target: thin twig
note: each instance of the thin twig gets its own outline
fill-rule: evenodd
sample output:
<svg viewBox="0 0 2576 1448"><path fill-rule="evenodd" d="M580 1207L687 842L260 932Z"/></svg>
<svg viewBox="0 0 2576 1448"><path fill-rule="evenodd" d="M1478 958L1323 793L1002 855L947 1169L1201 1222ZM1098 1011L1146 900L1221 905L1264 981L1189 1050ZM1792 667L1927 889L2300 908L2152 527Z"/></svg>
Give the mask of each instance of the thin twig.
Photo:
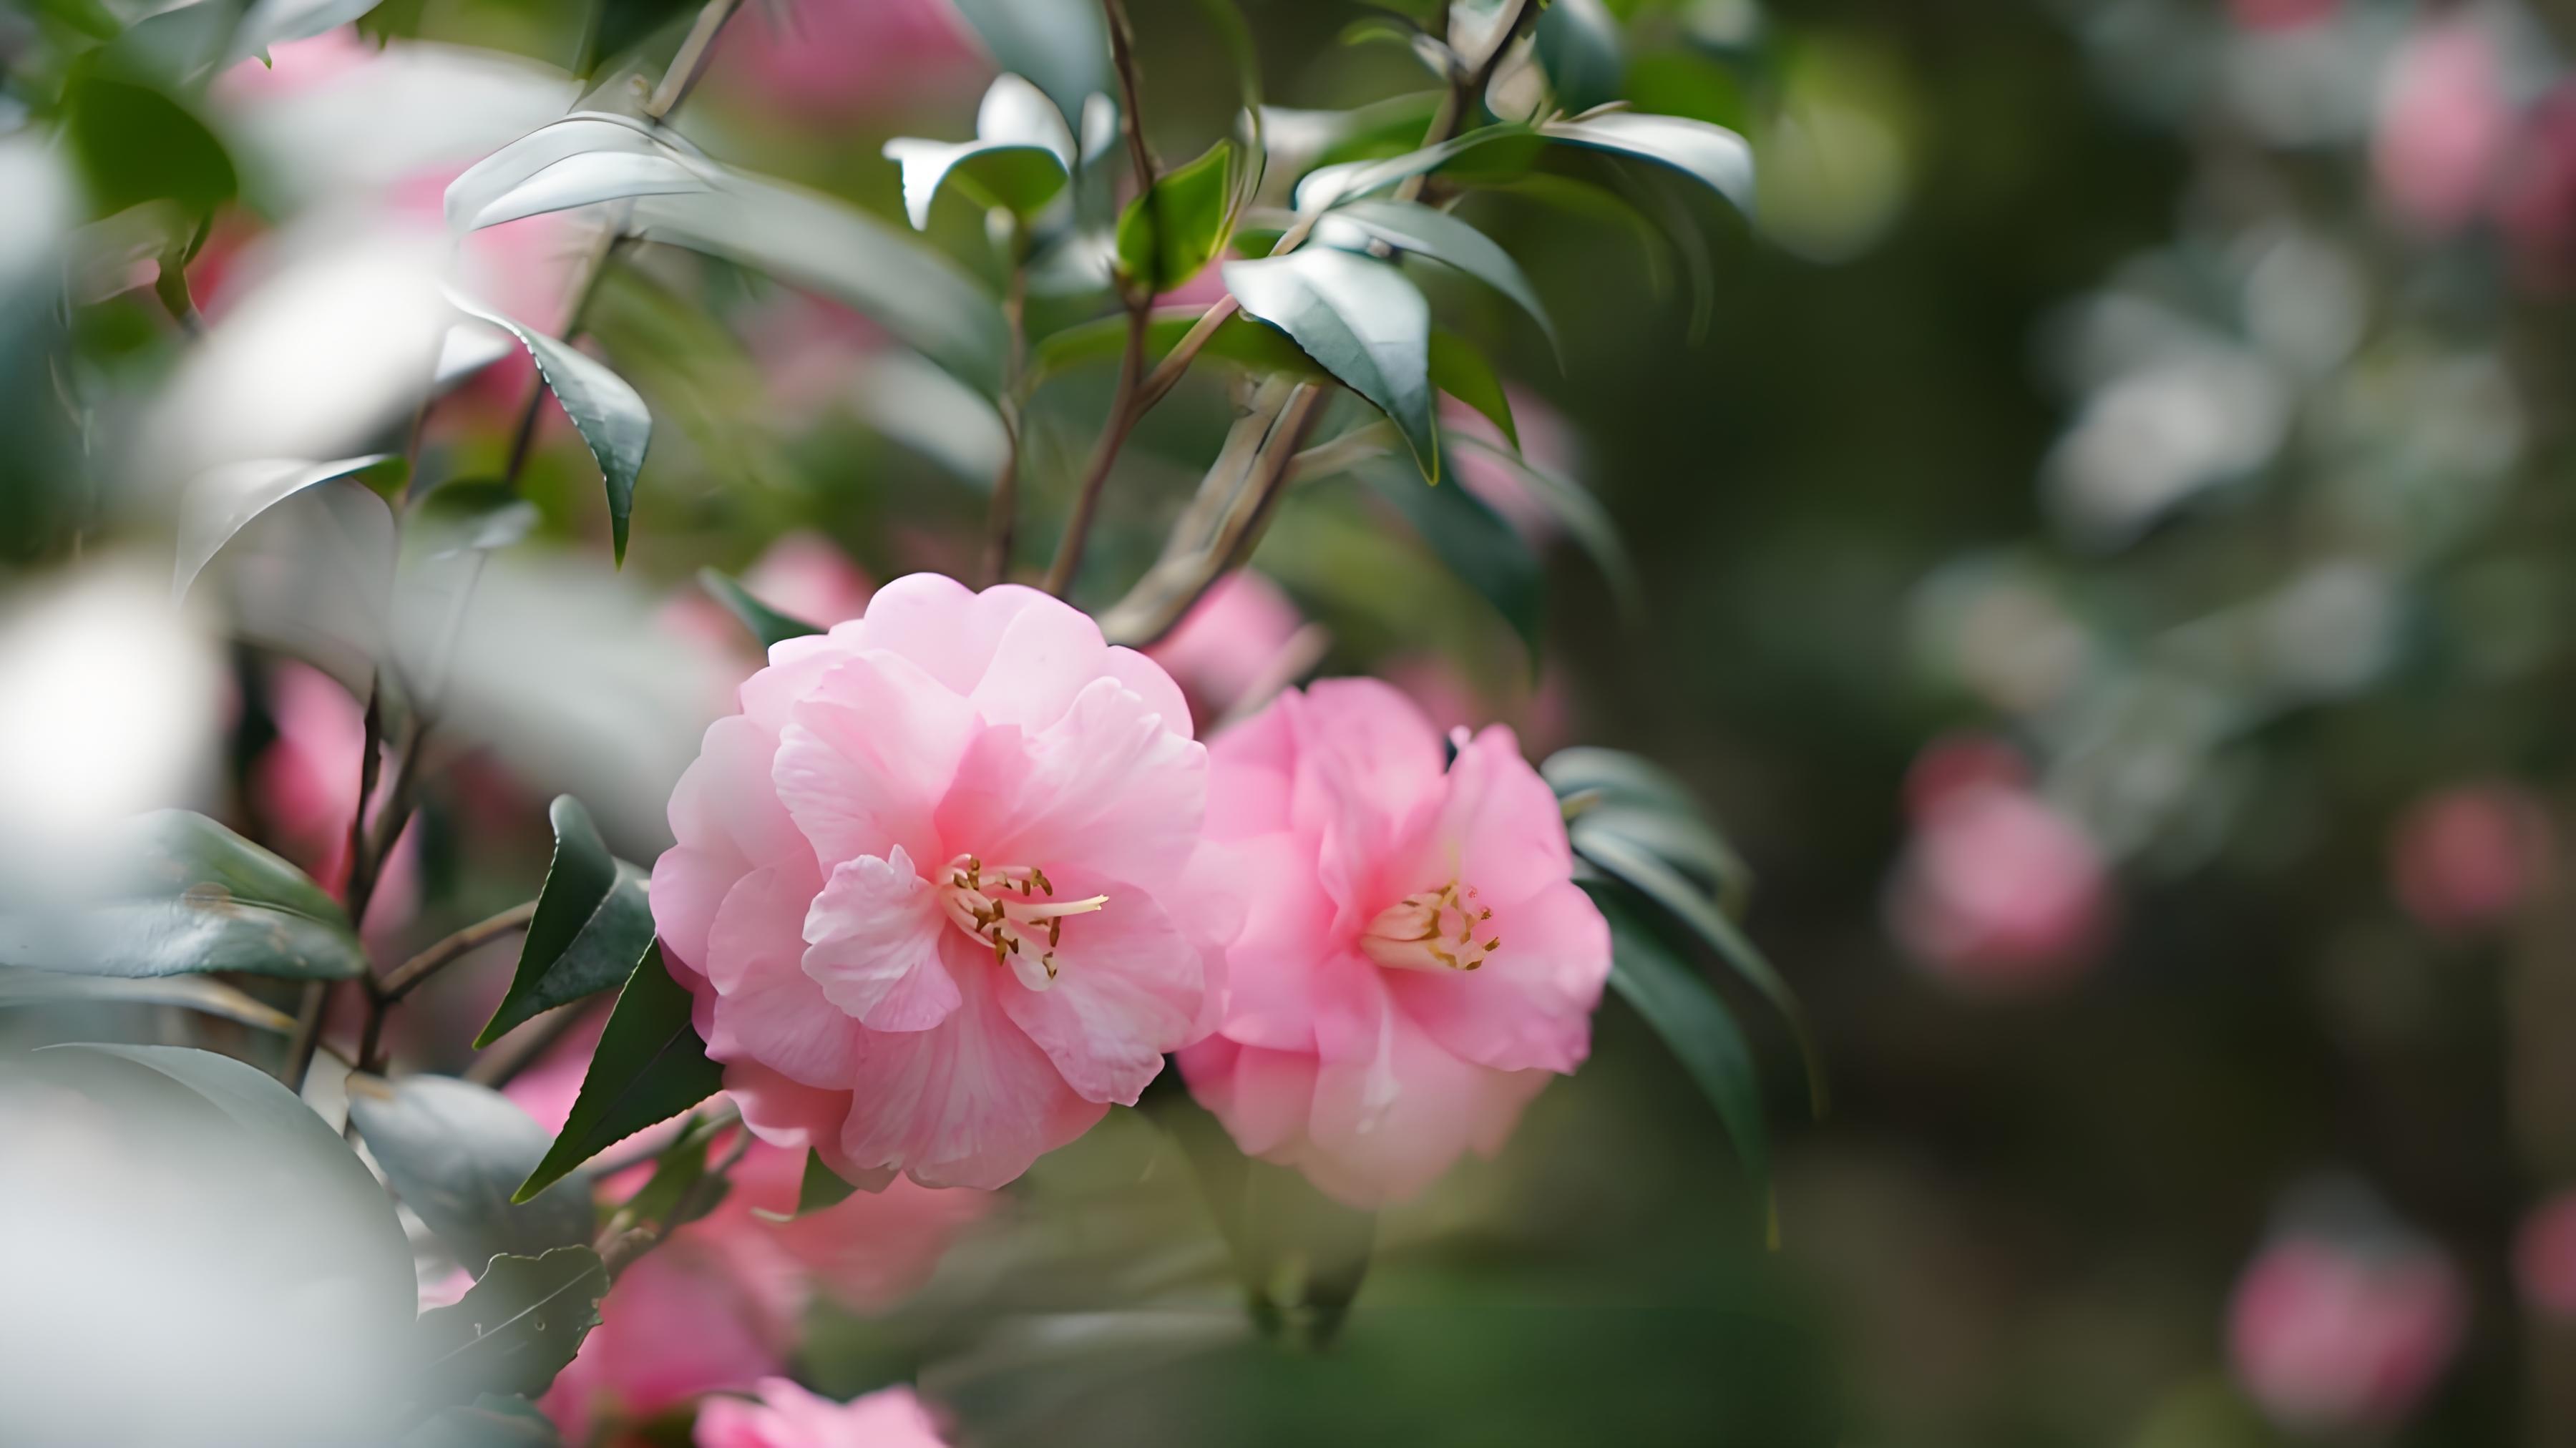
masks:
<svg viewBox="0 0 2576 1448"><path fill-rule="evenodd" d="M719 33L738 8L741 0L708 0L645 107L647 119L659 125L683 102L703 73Z"/></svg>
<svg viewBox="0 0 2576 1448"><path fill-rule="evenodd" d="M1046 591L1059 597L1067 595L1081 562L1107 479L1132 427L1141 414L1136 404L1150 311L1150 298L1138 298L1129 305L1127 334L1118 376L1105 423L1086 468L1056 554L1044 581Z"/></svg>
<svg viewBox="0 0 2576 1448"><path fill-rule="evenodd" d="M1237 490L1212 535L1202 546L1156 565L1118 605L1101 615L1102 631L1111 641L1133 647L1146 647L1170 631L1215 581L1249 554L1263 532L1292 472L1293 461L1330 393L1318 386L1303 385L1279 408L1244 485Z"/></svg>
<svg viewBox="0 0 2576 1448"><path fill-rule="evenodd" d="M458 930L427 947L384 976L378 987L378 994L387 1002L397 1001L446 966L493 941L525 927L535 914L538 902L531 900Z"/></svg>
<svg viewBox="0 0 2576 1448"><path fill-rule="evenodd" d="M996 405L1004 433L1003 456L996 472L988 517L983 579L987 584L1007 582L1017 526L1026 364L1027 245L1024 228L1014 224L1011 234L1010 275L1003 306L1006 335L1003 388Z"/></svg>

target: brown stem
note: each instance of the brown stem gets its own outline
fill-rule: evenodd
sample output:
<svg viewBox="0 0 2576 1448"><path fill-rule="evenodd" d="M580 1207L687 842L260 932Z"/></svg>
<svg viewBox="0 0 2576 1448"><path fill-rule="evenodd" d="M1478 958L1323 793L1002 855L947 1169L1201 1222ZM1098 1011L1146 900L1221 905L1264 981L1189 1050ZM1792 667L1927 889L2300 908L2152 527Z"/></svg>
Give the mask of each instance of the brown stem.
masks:
<svg viewBox="0 0 2576 1448"><path fill-rule="evenodd" d="M1109 34L1113 66L1122 92L1122 128L1140 193L1149 209L1152 205L1153 186L1159 171L1143 133L1140 96L1140 79L1133 48L1133 34L1122 0L1101 0Z"/></svg>
<svg viewBox="0 0 2576 1448"><path fill-rule="evenodd" d="M1102 615L1102 632L1114 642L1134 647L1146 647L1170 631L1215 581L1252 552L1293 472L1293 464L1328 395L1324 388L1306 384L1281 405L1252 464L1251 472L1204 544L1158 563L1120 603Z"/></svg>
<svg viewBox="0 0 2576 1448"><path fill-rule="evenodd" d="M432 944L383 977L377 992L388 1002L397 1001L441 969L493 941L525 927L536 912L537 902L532 900L460 929Z"/></svg>
<svg viewBox="0 0 2576 1448"><path fill-rule="evenodd" d="M1104 427L1088 463L1061 541L1044 583L1047 592L1064 598L1080 566L1108 476L1141 411L1136 405L1150 311L1150 298L1140 297L1130 303L1125 348Z"/></svg>
<svg viewBox="0 0 2576 1448"><path fill-rule="evenodd" d="M1021 452L1022 407L1025 384L1027 267L1025 234L1015 224L1011 252L1011 270L1003 308L1007 339L1004 363L1004 383L997 407L1003 429L1004 453L995 477L988 517L983 577L987 584L1007 582L1016 533Z"/></svg>
<svg viewBox="0 0 2576 1448"><path fill-rule="evenodd" d="M740 0L708 0L645 107L647 118L658 124L679 106L703 73L718 34L739 7Z"/></svg>

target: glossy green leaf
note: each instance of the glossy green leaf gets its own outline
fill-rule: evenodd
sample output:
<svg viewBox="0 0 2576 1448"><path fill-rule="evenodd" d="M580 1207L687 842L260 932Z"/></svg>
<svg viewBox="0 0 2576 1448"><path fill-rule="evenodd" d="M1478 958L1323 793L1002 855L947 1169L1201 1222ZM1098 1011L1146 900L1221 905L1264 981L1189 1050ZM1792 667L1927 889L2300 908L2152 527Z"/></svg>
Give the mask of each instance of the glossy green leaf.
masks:
<svg viewBox="0 0 2576 1448"><path fill-rule="evenodd" d="M1295 190L1295 206L1301 213L1322 210L1391 188L1413 176L1436 173L1492 185L1524 175L1544 151L1546 141L1532 128L1513 121L1487 126L1439 144L1378 160L1358 160L1321 167L1302 177Z"/></svg>
<svg viewBox="0 0 2576 1448"><path fill-rule="evenodd" d="M555 840L554 853L526 933L511 986L474 1043L484 1048L537 1014L622 984L655 941L643 870L613 858L585 808L571 795L554 799L548 813Z"/></svg>
<svg viewBox="0 0 2576 1448"><path fill-rule="evenodd" d="M570 1116L555 1143L513 1199L527 1200L613 1144L697 1105L722 1087L722 1070L705 1056L705 1047L691 1023L689 991L672 978L658 948L648 950L626 983L601 1037Z"/></svg>
<svg viewBox="0 0 2576 1448"><path fill-rule="evenodd" d="M540 375L574 425L602 471L611 526L613 559L622 564L628 539L634 489L651 440L652 418L640 395L610 368L570 345L451 293L451 303L468 315L509 332L529 351Z"/></svg>
<svg viewBox="0 0 2576 1448"><path fill-rule="evenodd" d="M725 172L708 191L637 197L630 218L630 227L645 238L713 253L849 305L989 396L999 391L1006 334L998 301L950 260L913 242L907 235L838 199L740 172Z"/></svg>
<svg viewBox="0 0 2576 1448"><path fill-rule="evenodd" d="M1791 1028L1807 1070L1811 1106L1820 1116L1826 1108L1829 1087L1804 1009L1775 967L1701 889L1640 843L1578 817L1570 825L1569 836L1577 854L1629 886L1701 940L1778 1009Z"/></svg>
<svg viewBox="0 0 2576 1448"><path fill-rule="evenodd" d="M1519 533L1475 493L1455 483L1428 486L1398 463L1391 467L1382 461L1355 469L1406 519L1445 566L1510 624L1536 659L1544 631L1545 581L1543 568Z"/></svg>
<svg viewBox="0 0 2576 1448"><path fill-rule="evenodd" d="M562 1440L552 1421L525 1398L479 1393L473 1402L443 1408L401 1440L401 1448L561 1448Z"/></svg>
<svg viewBox="0 0 2576 1448"><path fill-rule="evenodd" d="M77 975L45 970L0 967L0 1009L78 1004L174 1006L281 1035L292 1032L295 1018L233 986L202 976L171 976L147 978Z"/></svg>
<svg viewBox="0 0 2576 1448"><path fill-rule="evenodd" d="M1537 321L1553 348L1559 344L1553 322L1522 269L1501 246L1472 225L1450 214L1417 203L1363 196L1334 208L1316 228L1317 240L1356 251L1372 241L1448 265L1500 291Z"/></svg>
<svg viewBox="0 0 2576 1448"><path fill-rule="evenodd" d="M1622 98L1627 49L1617 21L1602 0L1552 0L1533 30L1534 53L1561 110L1583 113Z"/></svg>
<svg viewBox="0 0 2576 1448"><path fill-rule="evenodd" d="M579 111L532 131L485 157L449 183L442 206L451 228L470 230L542 213L607 200L699 190L710 184L715 168L675 134L632 117L608 112Z"/></svg>
<svg viewBox="0 0 2576 1448"><path fill-rule="evenodd" d="M1175 289L1193 277L1224 249L1232 219L1230 182L1236 153L1230 143L1219 142L1198 158L1159 177L1151 191L1130 201L1118 221L1115 246L1121 276L1157 295Z"/></svg>
<svg viewBox="0 0 2576 1448"><path fill-rule="evenodd" d="M61 132L88 183L93 216L106 216L155 200L172 200L192 219L204 216L234 197L239 184L233 164L220 143L200 119L156 88L121 78L85 73L73 76L63 92Z"/></svg>
<svg viewBox="0 0 2576 1448"><path fill-rule="evenodd" d="M456 1304L422 1313L416 1333L425 1368L420 1389L426 1402L444 1405L474 1400L480 1394L539 1396L574 1357L584 1336L599 1322L598 1305L609 1289L610 1277L599 1255L588 1246L566 1246L533 1258L513 1255L493 1258L481 1279Z"/></svg>
<svg viewBox="0 0 2576 1448"><path fill-rule="evenodd" d="M1672 169L1712 189L1740 211L1750 214L1754 203L1754 163L1749 145L1735 132L1710 123L1677 117L1616 111L1544 124L1540 132L1552 141L1643 159Z"/></svg>
<svg viewBox="0 0 2576 1448"><path fill-rule="evenodd" d="M1280 330L1237 316L1219 325L1198 356L1229 362L1263 373L1283 373L1322 380L1327 374ZM1031 375L1041 380L1079 365L1115 362L1124 350L1127 321L1115 314L1056 332L1039 341L1032 350ZM1149 319L1145 356L1149 367L1160 362L1199 321L1204 309L1193 307L1160 308Z"/></svg>
<svg viewBox="0 0 2576 1448"><path fill-rule="evenodd" d="M1508 395L1483 353L1453 334L1435 328L1429 344L1429 377L1436 388L1464 403L1491 421L1516 450L1520 443Z"/></svg>
<svg viewBox="0 0 2576 1448"><path fill-rule="evenodd" d="M900 164L907 217L916 229L926 229L937 192L952 178L984 206L1001 206L1024 218L1033 216L1064 189L1076 164L1074 137L1063 115L1028 81L1007 72L994 81L980 104L975 141L951 143L907 137L887 141L882 154Z"/></svg>
<svg viewBox="0 0 2576 1448"><path fill-rule="evenodd" d="M116 853L122 873L89 898L25 905L0 915L0 965L119 977L156 977L211 972L236 972L301 980L352 979L368 969L368 960L340 905L296 867L202 815L172 809L139 817Z"/></svg>
<svg viewBox="0 0 2576 1448"><path fill-rule="evenodd" d="M398 456L380 454L321 463L286 460L265 460L236 463L209 471L191 483L180 501L173 583L173 599L184 599L204 568L235 535L266 511L311 488L340 481L372 496L371 480L397 480L407 473L407 464ZM381 496L375 497L376 508L383 508Z"/></svg>
<svg viewBox="0 0 2576 1448"><path fill-rule="evenodd" d="M1429 376L1430 307L1417 287L1393 265L1329 247L1311 247L1282 256L1224 264L1224 280L1247 314L1286 333L1308 357L1387 415L1401 431L1424 478L1440 477L1437 425Z"/></svg>
<svg viewBox="0 0 2576 1448"><path fill-rule="evenodd" d="M1593 494L1579 483L1531 463L1523 453L1495 446L1483 438L1462 434L1453 439L1456 445L1489 455L1519 478L1530 493L1556 517L1603 574L1628 622L1637 623L1645 617L1645 601L1635 564L1614 521Z"/></svg>
<svg viewBox="0 0 2576 1448"><path fill-rule="evenodd" d="M348 1091L350 1117L399 1198L479 1278L496 1255L534 1257L556 1247L589 1243L595 1226L589 1176L575 1171L530 1201L513 1201L513 1190L546 1154L549 1135L519 1107L491 1088L446 1076L413 1076L394 1081L370 1075L352 1075Z"/></svg>
<svg viewBox="0 0 2576 1448"><path fill-rule="evenodd" d="M1002 71L1027 78L1049 97L1067 119L1080 116L1087 97L1111 89L1108 39L1100 5L1079 0L955 0L955 4Z"/></svg>
<svg viewBox="0 0 2576 1448"><path fill-rule="evenodd" d="M750 631L764 652L787 639L816 635L825 632L823 628L775 610L755 597L738 581L712 568L702 568L698 576L701 587Z"/></svg>
<svg viewBox="0 0 2576 1448"><path fill-rule="evenodd" d="M1757 1066L1743 1033L1715 991L1651 924L1634 895L1613 881L1592 879L1581 882L1611 927L1613 959L1610 984L1654 1029L1717 1111L1757 1192L1768 1189L1767 1129Z"/></svg>

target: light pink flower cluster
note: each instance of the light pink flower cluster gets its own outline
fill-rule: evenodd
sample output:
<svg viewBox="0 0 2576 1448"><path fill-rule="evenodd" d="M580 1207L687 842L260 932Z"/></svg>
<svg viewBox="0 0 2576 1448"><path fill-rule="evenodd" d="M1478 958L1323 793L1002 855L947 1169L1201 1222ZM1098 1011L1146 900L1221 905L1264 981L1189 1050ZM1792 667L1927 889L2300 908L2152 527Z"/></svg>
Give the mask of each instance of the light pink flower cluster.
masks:
<svg viewBox="0 0 2576 1448"><path fill-rule="evenodd" d="M693 1433L697 1448L941 1448L945 1441L929 1411L908 1388L888 1388L840 1405L817 1395L784 1378L762 1380L757 1401L726 1397L709 1398L700 1410Z"/></svg>
<svg viewBox="0 0 2576 1448"><path fill-rule="evenodd" d="M999 1186L1142 1090L1170 1053L1204 1035L1221 1003L1224 947L1240 919L1229 872L1202 839L1209 766L1177 687L1142 654L1105 645L1091 619L1043 593L1010 585L975 593L944 577L914 574L878 591L862 617L781 645L742 689L743 713L716 722L670 803L676 845L657 862L650 895L671 970L695 995L696 1023L747 1121L772 1144L816 1150L850 1180L879 1184L900 1171L928 1185Z"/></svg>
<svg viewBox="0 0 2576 1448"><path fill-rule="evenodd" d="M1180 1057L1191 1087L1247 1153L1298 1167L1326 1192L1363 1207L1416 1194L1468 1149L1491 1154L1551 1075L1572 1072L1589 1051L1589 1020L1610 969L1608 927L1570 876L1571 860L1558 802L1503 728L1454 735L1456 759L1444 764L1442 739L1417 708L1386 684L1353 678L1290 693L1217 741L1208 830L1235 850L1255 891L1245 931L1233 950L1233 997L1219 1033Z"/></svg>

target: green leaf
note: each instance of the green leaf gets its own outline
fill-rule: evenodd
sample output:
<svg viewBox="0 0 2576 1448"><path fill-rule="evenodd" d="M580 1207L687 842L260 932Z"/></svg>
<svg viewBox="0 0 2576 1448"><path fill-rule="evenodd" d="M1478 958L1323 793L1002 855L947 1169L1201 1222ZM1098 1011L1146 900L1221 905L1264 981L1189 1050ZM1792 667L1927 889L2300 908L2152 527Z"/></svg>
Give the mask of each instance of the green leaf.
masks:
<svg viewBox="0 0 2576 1448"><path fill-rule="evenodd" d="M527 1200L609 1146L692 1107L722 1088L722 1070L706 1057L704 1044L691 1024L690 993L669 974L656 947L634 969L608 1021L566 1125L544 1159L517 1192L515 1200Z"/></svg>
<svg viewBox="0 0 2576 1448"><path fill-rule="evenodd" d="M599 0L595 22L585 40L574 71L585 79L594 79L620 58L642 50L658 35L677 31L685 18L699 9L688 0Z"/></svg>
<svg viewBox="0 0 2576 1448"><path fill-rule="evenodd" d="M887 141L882 154L900 164L907 217L917 230L927 228L935 196L953 178L986 207L1004 207L1026 220L1062 192L1076 164L1074 138L1062 114L1028 81L1007 72L995 79L979 106L976 141L957 144L907 137Z"/></svg>
<svg viewBox="0 0 2576 1448"><path fill-rule="evenodd" d="M1433 392L1429 379L1429 305L1415 285L1393 265L1326 246L1259 260L1226 262L1223 278L1248 315L1282 330L1323 369L1384 412L1403 434L1423 477L1436 480L1441 473Z"/></svg>
<svg viewBox="0 0 2576 1448"><path fill-rule="evenodd" d="M645 238L714 253L849 305L989 396L998 393L1007 336L998 302L950 260L913 243L907 235L835 198L740 172L724 172L707 191L638 197L629 226Z"/></svg>
<svg viewBox="0 0 2576 1448"><path fill-rule="evenodd" d="M568 344L451 293L450 302L464 313L512 334L529 352L543 380L574 425L602 470L612 531L613 557L621 564L626 550L634 489L651 439L652 419L640 395L611 369Z"/></svg>
<svg viewBox="0 0 2576 1448"><path fill-rule="evenodd" d="M1068 120L1080 116L1086 98L1111 89L1107 35L1100 6L1080 0L955 0L956 6L1002 71L1027 78L1049 97Z"/></svg>
<svg viewBox="0 0 2576 1448"><path fill-rule="evenodd" d="M206 125L178 103L150 86L94 74L79 74L64 87L61 132L87 180L93 216L106 216L158 199L174 201L192 220L204 217L234 197L239 185L232 161Z"/></svg>
<svg viewBox="0 0 2576 1448"><path fill-rule="evenodd" d="M0 968L0 1009L47 1006L69 1002L177 1006L280 1035L292 1033L295 1018L230 985L202 976L177 976L137 979L121 977L74 975L45 970Z"/></svg>
<svg viewBox="0 0 2576 1448"><path fill-rule="evenodd" d="M446 482L416 503L406 535L407 544L415 543L432 559L501 550L524 540L542 518L537 506L520 496L513 486L496 478Z"/></svg>
<svg viewBox="0 0 2576 1448"><path fill-rule="evenodd" d="M261 514L308 489L343 480L374 498L377 509L384 505L371 484L376 480L395 482L407 474L408 464L399 456L379 454L331 462L313 463L290 460L262 460L237 463L213 469L190 484L181 501L173 579L173 599L184 599L203 569L232 538Z"/></svg>
<svg viewBox="0 0 2576 1448"><path fill-rule="evenodd" d="M231 55L235 59L257 56L265 58L272 47L317 36L360 19L376 6L379 0L253 0L233 33Z"/></svg>
<svg viewBox="0 0 2576 1448"><path fill-rule="evenodd" d="M122 875L91 898L0 912L0 965L119 977L157 977L212 972L235 972L302 980L352 979L368 970L368 960L340 905L294 866L202 815L171 809L134 820L117 857L124 862Z"/></svg>
<svg viewBox="0 0 2576 1448"><path fill-rule="evenodd" d="M754 596L738 581L710 567L701 569L698 576L701 587L749 629L764 651L788 639L823 634L824 629L771 608Z"/></svg>
<svg viewBox="0 0 2576 1448"><path fill-rule="evenodd" d="M800 1186L796 1215L802 1216L838 1205L854 1194L857 1188L834 1173L817 1152L809 1150Z"/></svg>
<svg viewBox="0 0 2576 1448"><path fill-rule="evenodd" d="M1560 108L1578 114L1621 99L1626 65L1625 46L1618 23L1602 0L1554 0L1538 19L1533 34L1534 52Z"/></svg>
<svg viewBox="0 0 2576 1448"><path fill-rule="evenodd" d="M1476 494L1460 485L1428 486L1400 465L1389 467L1382 463L1362 465L1357 471L1404 516L1444 565L1512 626L1536 660L1542 642L1545 608L1545 572L1518 532Z"/></svg>
<svg viewBox="0 0 2576 1448"><path fill-rule="evenodd" d="M349 1115L401 1201L479 1278L496 1255L534 1257L556 1247L589 1243L595 1225L589 1176L577 1171L526 1203L512 1200L513 1189L544 1156L550 1141L544 1129L498 1091L455 1078L417 1075L394 1082L366 1074L349 1078Z"/></svg>
<svg viewBox="0 0 2576 1448"><path fill-rule="evenodd" d="M1320 380L1328 375L1280 330L1234 315L1219 325L1198 356L1231 362L1261 373L1283 373ZM1078 365L1114 361L1123 352L1127 323L1124 316L1112 315L1061 330L1041 339L1032 350L1031 376L1042 380ZM1158 364L1200 320L1204 310L1196 306L1159 309L1149 317L1146 350L1147 366Z"/></svg>
<svg viewBox="0 0 2576 1448"><path fill-rule="evenodd" d="M1575 853L1628 885L1712 948L1737 974L1761 992L1786 1019L1806 1066L1811 1108L1821 1116L1830 1097L1821 1059L1802 1005L1773 965L1730 919L1693 883L1640 844L1612 830L1603 829L1578 816L1568 831Z"/></svg>
<svg viewBox="0 0 2576 1448"><path fill-rule="evenodd" d="M1502 247L1475 227L1453 215L1417 203L1381 198L1358 198L1334 208L1317 227L1316 238L1325 244L1360 251L1371 240L1448 265L1500 291L1537 321L1553 348L1559 345L1553 322L1524 272Z"/></svg>
<svg viewBox="0 0 2576 1448"><path fill-rule="evenodd" d="M1768 1191L1767 1130L1756 1063L1741 1030L1718 995L1651 925L1633 895L1613 881L1594 879L1581 881L1610 926L1614 951L1610 984L1659 1035L1717 1111L1756 1190Z"/></svg>
<svg viewBox="0 0 2576 1448"><path fill-rule="evenodd" d="M1619 834L1694 877L1701 884L1715 891L1722 909L1740 919L1754 882L1750 868L1702 811L1684 781L1651 761L1627 752L1578 745L1559 751L1542 764L1541 773L1586 830Z"/></svg>
<svg viewBox="0 0 2576 1448"><path fill-rule="evenodd" d="M1553 141L1651 161L1674 170L1714 190L1737 209L1749 215L1754 205L1754 164L1750 147L1738 133L1717 125L1678 117L1616 111L1544 124L1539 132Z"/></svg>
<svg viewBox="0 0 2576 1448"><path fill-rule="evenodd" d="M535 1257L503 1256L492 1259L484 1274L457 1304L420 1314L417 1335L426 1368L420 1388L425 1401L442 1405L472 1400L482 1393L538 1397L573 1358L584 1336L599 1322L598 1305L610 1288L610 1277L599 1255L588 1246L566 1246Z"/></svg>
<svg viewBox="0 0 2576 1448"><path fill-rule="evenodd" d="M401 1440L402 1448L561 1448L562 1440L551 1420L524 1398L479 1394L472 1403L446 1407Z"/></svg>
<svg viewBox="0 0 2576 1448"><path fill-rule="evenodd" d="M458 230L472 230L530 216L608 200L702 190L711 184L714 166L667 131L631 117L607 112L577 111L516 139L460 174L446 189L443 205L448 225Z"/></svg>
<svg viewBox="0 0 2576 1448"><path fill-rule="evenodd" d="M1503 122L1472 131L1443 143L1379 160L1359 160L1321 167L1300 178L1293 200L1300 213L1324 210L1375 193L1417 175L1439 173L1490 185L1515 179L1527 172L1544 150L1545 140L1531 128L1516 122Z"/></svg>
<svg viewBox="0 0 2576 1448"><path fill-rule="evenodd" d="M1225 246L1232 217L1230 178L1235 154L1231 143L1220 141L1196 159L1159 177L1150 192L1130 200L1119 220L1115 239L1120 275L1156 295L1173 290L1199 273Z"/></svg>
<svg viewBox="0 0 2576 1448"><path fill-rule="evenodd" d="M642 870L613 858L584 807L566 794L553 801L548 812L556 845L510 988L474 1044L486 1048L505 1033L540 1013L616 986L630 977L654 941L654 927Z"/></svg>
<svg viewBox="0 0 2576 1448"><path fill-rule="evenodd" d="M1493 423L1517 450L1520 442L1507 393L1481 351L1448 332L1435 329L1430 340L1428 367L1430 379L1439 390L1467 404Z"/></svg>
<svg viewBox="0 0 2576 1448"><path fill-rule="evenodd" d="M701 1218L722 1202L731 1185L724 1177L709 1175L708 1149L724 1123L710 1122L693 1117L655 1159L655 1168L650 1178L619 1210L619 1220L629 1224L657 1223L665 1236L676 1227Z"/></svg>
<svg viewBox="0 0 2576 1448"><path fill-rule="evenodd" d="M1459 445L1490 455L1520 478L1529 492L1547 506L1601 571L1629 623L1642 622L1646 605L1636 569L1615 522L1588 489L1571 479L1538 467L1517 451L1497 447L1483 438L1462 434L1453 439ZM1435 337L1435 379L1439 375Z"/></svg>

